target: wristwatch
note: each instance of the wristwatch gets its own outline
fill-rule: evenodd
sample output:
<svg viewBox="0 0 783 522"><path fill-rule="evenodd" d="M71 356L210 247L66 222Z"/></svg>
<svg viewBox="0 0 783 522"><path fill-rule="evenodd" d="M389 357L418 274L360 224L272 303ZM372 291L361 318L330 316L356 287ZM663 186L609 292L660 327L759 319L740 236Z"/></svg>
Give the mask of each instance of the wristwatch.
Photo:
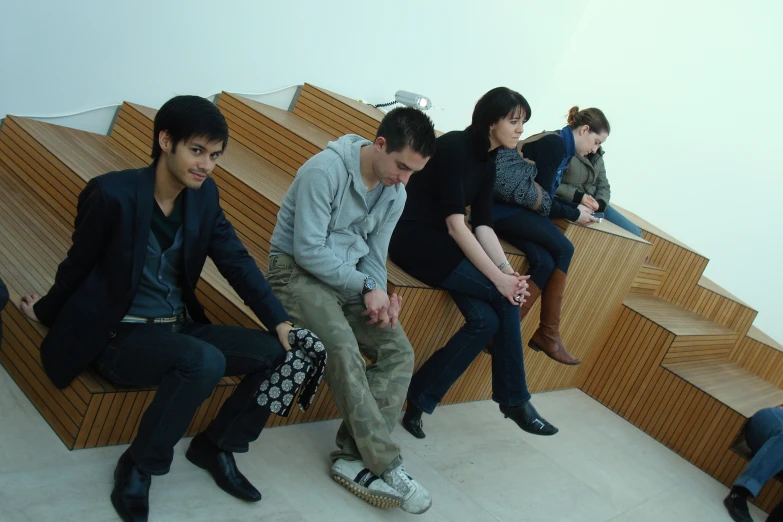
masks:
<svg viewBox="0 0 783 522"><path fill-rule="evenodd" d="M375 280L371 276L367 276L364 281L363 288L360 295L364 295L376 289L377 285Z"/></svg>

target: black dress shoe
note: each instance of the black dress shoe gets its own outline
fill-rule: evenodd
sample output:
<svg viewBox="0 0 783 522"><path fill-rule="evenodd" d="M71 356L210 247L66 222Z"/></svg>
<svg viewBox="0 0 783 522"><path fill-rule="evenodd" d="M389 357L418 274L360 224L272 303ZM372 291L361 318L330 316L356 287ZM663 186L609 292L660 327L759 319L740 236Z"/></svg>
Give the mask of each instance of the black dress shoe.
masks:
<svg viewBox="0 0 783 522"><path fill-rule="evenodd" d="M408 406L402 420L402 426L415 437L422 440L426 435L423 431L422 411L415 407L409 401Z"/></svg>
<svg viewBox="0 0 783 522"><path fill-rule="evenodd" d="M541 417L533 406L530 401L525 402L522 406L514 407L500 405L500 410L506 418L511 418L523 430L531 434L547 436L556 434L559 430Z"/></svg>
<svg viewBox="0 0 783 522"><path fill-rule="evenodd" d="M735 488L732 489L724 500L724 504L731 518L737 522L754 522L749 512L746 498L747 496L743 494ZM744 492L744 487L742 491Z"/></svg>
<svg viewBox="0 0 783 522"><path fill-rule="evenodd" d="M240 499L252 502L256 502L262 500L262 495L247 479L238 469L232 452L224 451L219 448L202 433L194 437L186 453L186 458L195 465L206 470L211 474L218 486L226 492Z"/></svg>
<svg viewBox="0 0 783 522"><path fill-rule="evenodd" d="M111 496L112 503L120 518L125 522L144 522L148 521L149 505L149 490L151 483L151 476L137 469L126 450L120 458L115 469L114 476L115 484Z"/></svg>

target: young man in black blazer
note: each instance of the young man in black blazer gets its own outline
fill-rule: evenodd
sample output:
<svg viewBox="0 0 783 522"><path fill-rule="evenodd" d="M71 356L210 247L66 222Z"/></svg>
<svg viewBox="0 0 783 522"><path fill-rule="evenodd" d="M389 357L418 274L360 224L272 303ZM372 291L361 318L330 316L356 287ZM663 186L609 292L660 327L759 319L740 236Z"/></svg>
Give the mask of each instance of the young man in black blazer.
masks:
<svg viewBox="0 0 783 522"><path fill-rule="evenodd" d="M263 428L271 411L254 400L260 384L284 359L291 327L289 317L220 209L217 186L209 176L228 141L227 122L214 104L197 96L177 96L163 105L155 117L152 165L142 169L109 173L92 179L80 194L71 249L57 270L54 285L45 296L27 295L20 306L29 319L38 320L51 328L41 347L41 360L47 374L58 388L64 388L90 364L108 379L121 385L158 386L154 399L143 415L136 438L117 464L111 501L124 521L146 521L148 514L148 494L152 475L168 473L177 441L184 435L196 410L225 375L246 375L205 431L193 438L186 455L191 462L210 472L222 490L247 501L260 501L261 495L237 469L232 452L246 452ZM211 324L194 292L207 256L270 332Z"/></svg>

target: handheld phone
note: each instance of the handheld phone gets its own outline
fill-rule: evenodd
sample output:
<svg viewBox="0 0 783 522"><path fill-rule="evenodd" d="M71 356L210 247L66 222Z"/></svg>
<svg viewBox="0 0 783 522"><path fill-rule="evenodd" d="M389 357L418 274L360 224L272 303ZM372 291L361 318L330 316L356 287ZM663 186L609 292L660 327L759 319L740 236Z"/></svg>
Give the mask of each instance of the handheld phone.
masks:
<svg viewBox="0 0 783 522"><path fill-rule="evenodd" d="M602 212L594 212L590 214L597 219L598 219L598 222L601 223L604 217L604 213Z"/></svg>

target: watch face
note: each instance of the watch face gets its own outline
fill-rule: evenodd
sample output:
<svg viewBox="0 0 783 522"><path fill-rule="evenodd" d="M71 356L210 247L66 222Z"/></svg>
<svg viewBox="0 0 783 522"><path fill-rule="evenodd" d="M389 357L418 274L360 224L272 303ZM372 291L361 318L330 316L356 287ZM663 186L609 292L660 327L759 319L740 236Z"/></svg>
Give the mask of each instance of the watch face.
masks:
<svg viewBox="0 0 783 522"><path fill-rule="evenodd" d="M376 283L374 279L370 277L365 282L365 287L370 291L374 290L376 287Z"/></svg>

